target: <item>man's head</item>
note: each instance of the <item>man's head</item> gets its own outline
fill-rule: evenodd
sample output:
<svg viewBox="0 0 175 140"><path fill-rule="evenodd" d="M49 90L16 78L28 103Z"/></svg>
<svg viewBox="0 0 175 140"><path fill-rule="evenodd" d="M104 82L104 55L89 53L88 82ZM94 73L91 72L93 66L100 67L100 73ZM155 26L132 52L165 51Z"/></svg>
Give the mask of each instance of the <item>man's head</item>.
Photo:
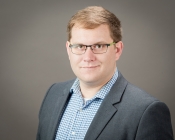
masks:
<svg viewBox="0 0 175 140"><path fill-rule="evenodd" d="M67 51L72 69L75 74L80 80L80 84L83 83L90 86L98 86L103 85L110 80L114 73L116 68L116 62L119 58L122 52L123 46L121 39L121 28L120 21L116 17L116 16L108 11L101 7L89 7L82 10L73 16L68 25L68 30L69 38L66 44Z"/></svg>
<svg viewBox="0 0 175 140"><path fill-rule="evenodd" d="M93 29L99 26L100 25L104 24L108 25L110 32L111 37L115 43L122 40L121 28L121 24L119 20L114 14L107 10L102 7L94 6L90 6L92 7L88 7L79 11L73 16L72 17L68 24L67 28L68 36L68 40L69 42L72 36L72 29L74 26L78 26L87 29Z"/></svg>

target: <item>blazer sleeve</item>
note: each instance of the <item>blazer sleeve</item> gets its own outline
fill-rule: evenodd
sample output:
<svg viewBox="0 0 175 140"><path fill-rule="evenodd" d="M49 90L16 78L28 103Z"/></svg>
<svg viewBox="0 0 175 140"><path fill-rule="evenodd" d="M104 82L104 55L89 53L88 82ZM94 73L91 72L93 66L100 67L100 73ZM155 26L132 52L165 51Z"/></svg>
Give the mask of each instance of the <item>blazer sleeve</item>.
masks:
<svg viewBox="0 0 175 140"><path fill-rule="evenodd" d="M163 103L159 101L155 101L149 105L144 112L140 120L140 122L137 131L136 136L136 140L173 140L173 132L171 122L170 113L168 107Z"/></svg>

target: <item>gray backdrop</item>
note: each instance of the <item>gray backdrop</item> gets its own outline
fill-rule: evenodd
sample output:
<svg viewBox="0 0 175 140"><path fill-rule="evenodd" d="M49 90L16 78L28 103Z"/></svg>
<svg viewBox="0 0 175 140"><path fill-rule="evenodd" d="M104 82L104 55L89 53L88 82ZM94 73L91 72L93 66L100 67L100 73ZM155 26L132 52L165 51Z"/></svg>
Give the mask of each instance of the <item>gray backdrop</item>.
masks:
<svg viewBox="0 0 175 140"><path fill-rule="evenodd" d="M175 37L175 0L164 0L160 1L142 0L91 0L85 1L79 0L49 1L43 0L29 1L17 1L1 0L0 5L0 140L34 140L37 131L38 119L38 112L44 96L49 86L55 82L65 81L75 77L70 67L66 52L65 43L67 38L66 29L67 23L71 16L78 10L92 5L103 6L117 15L122 22L123 28L123 33L124 51L121 58L117 64L118 68L127 80L140 87L167 104L171 113L172 123L175 131L175 112L174 108L175 104L175 78L174 74L175 70Z"/></svg>

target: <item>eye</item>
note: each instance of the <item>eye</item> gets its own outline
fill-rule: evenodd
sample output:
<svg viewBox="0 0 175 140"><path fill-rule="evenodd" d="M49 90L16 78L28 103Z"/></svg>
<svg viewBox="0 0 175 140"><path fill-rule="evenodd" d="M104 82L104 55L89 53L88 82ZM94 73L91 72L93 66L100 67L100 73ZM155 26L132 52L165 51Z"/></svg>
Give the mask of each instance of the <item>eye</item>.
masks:
<svg viewBox="0 0 175 140"><path fill-rule="evenodd" d="M85 49L86 47L82 45L78 45L78 47L76 48L81 49Z"/></svg>
<svg viewBox="0 0 175 140"><path fill-rule="evenodd" d="M98 44L94 45L95 50L96 49L100 49L103 48L103 45L99 44Z"/></svg>
<svg viewBox="0 0 175 140"><path fill-rule="evenodd" d="M72 48L77 49L84 49L85 47L85 46L77 44L72 45Z"/></svg>
<svg viewBox="0 0 175 140"><path fill-rule="evenodd" d="M77 46L76 44L74 48L78 50L85 50L86 48L86 46L85 45L81 45L77 44Z"/></svg>

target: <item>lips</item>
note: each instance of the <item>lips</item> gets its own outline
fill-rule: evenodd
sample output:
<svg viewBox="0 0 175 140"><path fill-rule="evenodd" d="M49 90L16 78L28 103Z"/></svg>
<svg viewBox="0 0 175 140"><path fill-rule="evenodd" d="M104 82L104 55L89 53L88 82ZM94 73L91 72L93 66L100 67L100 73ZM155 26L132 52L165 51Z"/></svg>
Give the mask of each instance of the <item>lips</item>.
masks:
<svg viewBox="0 0 175 140"><path fill-rule="evenodd" d="M97 66L83 66L80 68L95 68L99 66L100 65L95 65Z"/></svg>

